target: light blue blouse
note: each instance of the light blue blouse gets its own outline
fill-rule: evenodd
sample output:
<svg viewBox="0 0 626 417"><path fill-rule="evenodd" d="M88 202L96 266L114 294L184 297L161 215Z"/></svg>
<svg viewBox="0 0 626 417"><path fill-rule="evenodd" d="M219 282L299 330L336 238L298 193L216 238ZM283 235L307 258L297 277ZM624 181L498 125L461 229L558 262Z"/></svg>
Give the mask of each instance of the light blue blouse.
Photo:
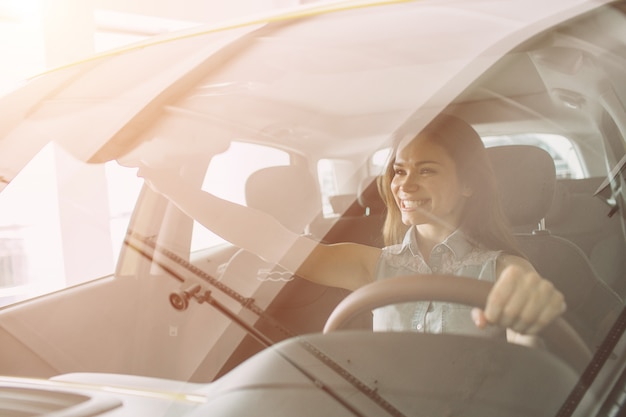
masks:
<svg viewBox="0 0 626 417"><path fill-rule="evenodd" d="M411 227L407 233L402 244L385 247L378 262L375 279L380 280L396 276L414 274L449 274L492 282L496 281L496 261L501 252L484 249L470 242L460 230L454 232L443 242L433 247L428 264L420 253L417 243L417 235L415 227ZM478 329L471 318L471 307L449 303L424 301L387 306L374 310L373 327L375 331L412 331L434 333L449 333L506 338L506 330L491 325L484 329Z"/></svg>

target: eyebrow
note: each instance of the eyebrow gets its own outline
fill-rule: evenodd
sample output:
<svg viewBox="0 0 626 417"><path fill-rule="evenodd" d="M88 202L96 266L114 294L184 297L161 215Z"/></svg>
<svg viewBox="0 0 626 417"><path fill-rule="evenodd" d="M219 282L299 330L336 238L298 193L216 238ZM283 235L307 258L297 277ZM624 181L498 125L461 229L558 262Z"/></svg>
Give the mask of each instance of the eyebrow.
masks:
<svg viewBox="0 0 626 417"><path fill-rule="evenodd" d="M417 166L428 164L430 164L443 165L439 162L434 160L429 160L419 161L415 163L401 162L403 161L398 162L396 159L393 164L394 168L396 166L404 166L408 165Z"/></svg>

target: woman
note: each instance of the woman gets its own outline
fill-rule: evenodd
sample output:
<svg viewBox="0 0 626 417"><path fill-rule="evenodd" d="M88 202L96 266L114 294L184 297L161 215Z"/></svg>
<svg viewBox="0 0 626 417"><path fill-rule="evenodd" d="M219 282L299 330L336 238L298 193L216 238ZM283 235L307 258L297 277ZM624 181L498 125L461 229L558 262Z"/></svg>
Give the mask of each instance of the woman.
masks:
<svg viewBox="0 0 626 417"><path fill-rule="evenodd" d="M456 117L440 115L415 137L404 138L396 146L381 182L381 188L388 210L384 231L387 246L383 249L353 243L323 244L290 231L268 215L221 199L183 183L148 167L141 168L140 173L160 192L167 196L183 210L217 234L234 244L250 251L270 262L277 263L300 276L317 283L353 290L379 279L414 273L447 273L494 281L495 285L489 295L485 310L461 308L443 303L412 303L378 309L375 313L375 329L500 335L507 328L519 334L534 335L566 310L563 296L550 283L539 276L530 263L520 255L506 226L497 198L495 181L480 137L470 126ZM489 324L498 325L500 329L490 328ZM261 241L260 236L272 236Z"/></svg>

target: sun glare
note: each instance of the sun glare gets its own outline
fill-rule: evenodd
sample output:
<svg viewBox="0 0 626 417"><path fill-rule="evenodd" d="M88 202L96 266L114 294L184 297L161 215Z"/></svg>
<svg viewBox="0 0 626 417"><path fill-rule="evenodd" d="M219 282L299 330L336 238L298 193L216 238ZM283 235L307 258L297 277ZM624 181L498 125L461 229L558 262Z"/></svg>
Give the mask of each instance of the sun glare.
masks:
<svg viewBox="0 0 626 417"><path fill-rule="evenodd" d="M41 21L41 4L39 0L0 0L0 53L2 57L0 64L0 94L10 89L22 80L35 74L45 69L45 62Z"/></svg>

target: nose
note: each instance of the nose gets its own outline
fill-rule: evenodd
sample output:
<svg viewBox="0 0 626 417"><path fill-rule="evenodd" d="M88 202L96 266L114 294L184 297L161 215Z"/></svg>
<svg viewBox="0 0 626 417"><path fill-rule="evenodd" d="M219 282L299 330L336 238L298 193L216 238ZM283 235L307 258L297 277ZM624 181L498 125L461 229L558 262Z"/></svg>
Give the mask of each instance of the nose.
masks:
<svg viewBox="0 0 626 417"><path fill-rule="evenodd" d="M398 185L400 189L400 190L408 192L416 191L419 187L419 182L414 175L408 174L401 177L399 182Z"/></svg>

